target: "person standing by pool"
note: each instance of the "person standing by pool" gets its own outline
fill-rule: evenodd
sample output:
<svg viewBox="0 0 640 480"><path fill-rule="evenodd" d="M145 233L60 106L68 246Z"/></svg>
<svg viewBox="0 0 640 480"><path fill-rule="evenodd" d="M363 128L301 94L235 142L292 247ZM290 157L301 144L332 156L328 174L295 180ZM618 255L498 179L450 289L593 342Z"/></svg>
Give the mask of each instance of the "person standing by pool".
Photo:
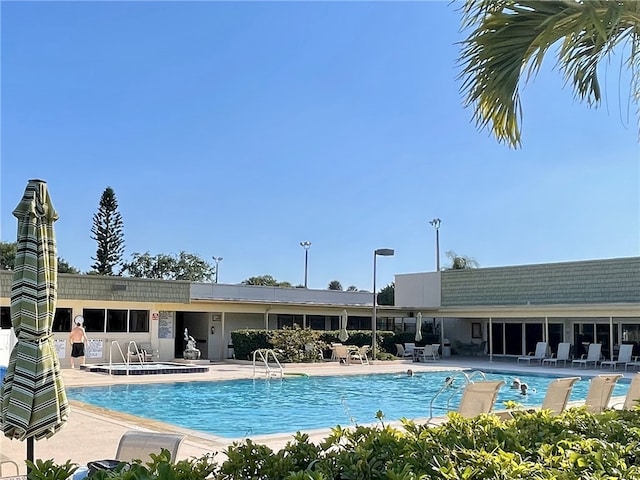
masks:
<svg viewBox="0 0 640 480"><path fill-rule="evenodd" d="M80 365L84 363L85 359L85 344L88 340L86 336L85 330L82 325L83 323L83 318L79 316L74 319L75 326L70 333L69 338L69 342L72 348L71 353L71 368L75 369L74 359L79 358L80 359Z"/></svg>

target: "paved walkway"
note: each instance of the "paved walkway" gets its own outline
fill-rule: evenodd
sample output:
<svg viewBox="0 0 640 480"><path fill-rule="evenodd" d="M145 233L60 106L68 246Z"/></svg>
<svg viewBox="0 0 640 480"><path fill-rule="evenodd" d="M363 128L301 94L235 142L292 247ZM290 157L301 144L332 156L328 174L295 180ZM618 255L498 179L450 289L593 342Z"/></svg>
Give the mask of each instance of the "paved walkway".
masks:
<svg viewBox="0 0 640 480"><path fill-rule="evenodd" d="M187 458L214 452L222 452L230 443L228 439L205 434L90 406L74 401L68 421L61 431L49 439L35 442L35 458L51 458L60 464L70 460L82 465L92 460L113 458L120 438L125 431L132 429L140 429L156 431L178 431L188 435L179 452L179 458ZM334 375L376 373L394 373L405 372L410 368L416 372L456 368L498 369L558 374L569 376L577 375L584 377L607 372L600 369L544 368L537 366L517 365L513 359L489 362L485 359L450 357L436 363L416 363L406 360L387 362L377 362L371 365L354 365L346 366L331 362L319 364L305 364L285 365L285 372L305 373L309 375ZM244 362L230 361L211 365L207 373L134 376L113 376L68 369L63 370L65 386L90 386L123 384L236 379L253 377L253 366ZM15 460L21 467L21 474L25 473L24 463L26 443L8 439L0 435L0 455ZM284 446L291 438L291 433L251 437L254 441L265 444L276 450ZM320 440L326 437L328 429L309 432L312 440ZM15 467L4 463L0 476L15 475ZM632 372L622 372L627 377L632 377Z"/></svg>

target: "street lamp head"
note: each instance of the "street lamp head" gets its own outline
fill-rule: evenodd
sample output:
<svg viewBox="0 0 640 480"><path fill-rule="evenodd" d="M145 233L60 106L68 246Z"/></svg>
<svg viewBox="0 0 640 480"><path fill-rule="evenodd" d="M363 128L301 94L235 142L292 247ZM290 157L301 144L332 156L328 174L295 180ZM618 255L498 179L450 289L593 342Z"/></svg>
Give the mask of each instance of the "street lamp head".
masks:
<svg viewBox="0 0 640 480"><path fill-rule="evenodd" d="M300 246L301 246L306 250L310 249L311 243L310 241L302 241L301 243L300 241Z"/></svg>
<svg viewBox="0 0 640 480"><path fill-rule="evenodd" d="M394 249L384 248L380 248L382 249L376 249L374 252L375 255L384 256L393 256L395 252Z"/></svg>
<svg viewBox="0 0 640 480"><path fill-rule="evenodd" d="M437 230L439 229L441 221L442 220L438 218L432 219L434 220L429 221L429 225L430 224Z"/></svg>
<svg viewBox="0 0 640 480"><path fill-rule="evenodd" d="M216 263L222 261L223 259L223 257L214 257L216 256L212 257L213 259Z"/></svg>

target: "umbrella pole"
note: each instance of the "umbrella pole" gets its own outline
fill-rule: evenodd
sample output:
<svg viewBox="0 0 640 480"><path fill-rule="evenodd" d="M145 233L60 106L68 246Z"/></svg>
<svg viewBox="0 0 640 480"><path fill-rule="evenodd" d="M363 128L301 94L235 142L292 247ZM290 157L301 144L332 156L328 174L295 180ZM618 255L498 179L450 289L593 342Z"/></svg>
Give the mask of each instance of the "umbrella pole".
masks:
<svg viewBox="0 0 640 480"><path fill-rule="evenodd" d="M26 440L27 444L27 458L30 462L34 462L34 438L29 436ZM29 466L27 466L27 474L29 474L30 470Z"/></svg>

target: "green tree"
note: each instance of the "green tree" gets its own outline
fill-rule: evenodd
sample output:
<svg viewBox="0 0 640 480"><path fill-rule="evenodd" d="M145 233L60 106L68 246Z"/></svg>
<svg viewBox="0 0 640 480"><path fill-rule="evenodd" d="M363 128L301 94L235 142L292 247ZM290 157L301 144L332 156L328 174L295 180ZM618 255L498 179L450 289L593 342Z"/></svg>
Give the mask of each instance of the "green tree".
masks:
<svg viewBox="0 0 640 480"><path fill-rule="evenodd" d="M342 291L344 289L343 288L340 282L336 280L334 280L330 282L328 286L328 290Z"/></svg>
<svg viewBox="0 0 640 480"><path fill-rule="evenodd" d="M474 259L468 256L460 255L453 251L447 251L446 256L451 260L451 265L444 270L456 270L473 269L479 267L479 263Z"/></svg>
<svg viewBox="0 0 640 480"><path fill-rule="evenodd" d="M60 257L58 257L58 265L57 269L59 273L80 274L81 272L76 268L70 265L67 261Z"/></svg>
<svg viewBox="0 0 640 480"><path fill-rule="evenodd" d="M197 282L203 282L212 281L215 270L215 267L210 264L197 255L182 251L177 255L160 254L153 256L148 252L142 253L137 252L132 254L132 260L123 264L123 272L134 278L141 278L175 280L185 280Z"/></svg>
<svg viewBox="0 0 640 480"><path fill-rule="evenodd" d="M354 285L352 285L348 287L346 291L351 292L359 291L358 290L358 288Z"/></svg>
<svg viewBox="0 0 640 480"><path fill-rule="evenodd" d="M395 283L393 282L381 289L377 296L377 305L384 305L393 306L395 303Z"/></svg>
<svg viewBox="0 0 640 480"><path fill-rule="evenodd" d="M91 259L96 261L92 266L95 272L101 275L118 275L122 272L115 273L114 269L119 266L122 270L122 265L124 250L124 244L123 223L121 215L118 210L118 203L114 192L111 187L107 187L101 197L98 210L93 217L93 225L91 229L92 234L91 238L97 242L97 247L96 256Z"/></svg>
<svg viewBox="0 0 640 480"><path fill-rule="evenodd" d="M8 242L0 241L0 270L13 270L15 264L15 260L17 249L17 242ZM72 266L65 260L58 256L58 273L70 273L77 274L81 273L78 269Z"/></svg>
<svg viewBox="0 0 640 480"><path fill-rule="evenodd" d="M591 0L587 1L539 0L522 1L510 0L466 0L463 10L463 28L471 30L464 42L459 59L462 65L462 88L466 105L473 108L475 122L479 128L488 128L498 141L514 148L520 146L522 113L518 86L537 73L550 48L559 45L556 65L565 77L566 83L571 84L577 98L591 106L598 106L601 100L601 91L597 73L599 65L610 58L616 47L627 46L628 56L624 61L631 74L631 100L638 105L640 98L640 2L633 0L619 1Z"/></svg>
<svg viewBox="0 0 640 480"><path fill-rule="evenodd" d="M15 264L15 260L17 248L17 242L8 242L0 241L0 269L5 270L13 270Z"/></svg>
<svg viewBox="0 0 640 480"><path fill-rule="evenodd" d="M278 281L270 275L264 275L258 276L251 277L241 282L241 284L246 285L268 286L291 287L292 285L288 282L285 281L281 282Z"/></svg>

